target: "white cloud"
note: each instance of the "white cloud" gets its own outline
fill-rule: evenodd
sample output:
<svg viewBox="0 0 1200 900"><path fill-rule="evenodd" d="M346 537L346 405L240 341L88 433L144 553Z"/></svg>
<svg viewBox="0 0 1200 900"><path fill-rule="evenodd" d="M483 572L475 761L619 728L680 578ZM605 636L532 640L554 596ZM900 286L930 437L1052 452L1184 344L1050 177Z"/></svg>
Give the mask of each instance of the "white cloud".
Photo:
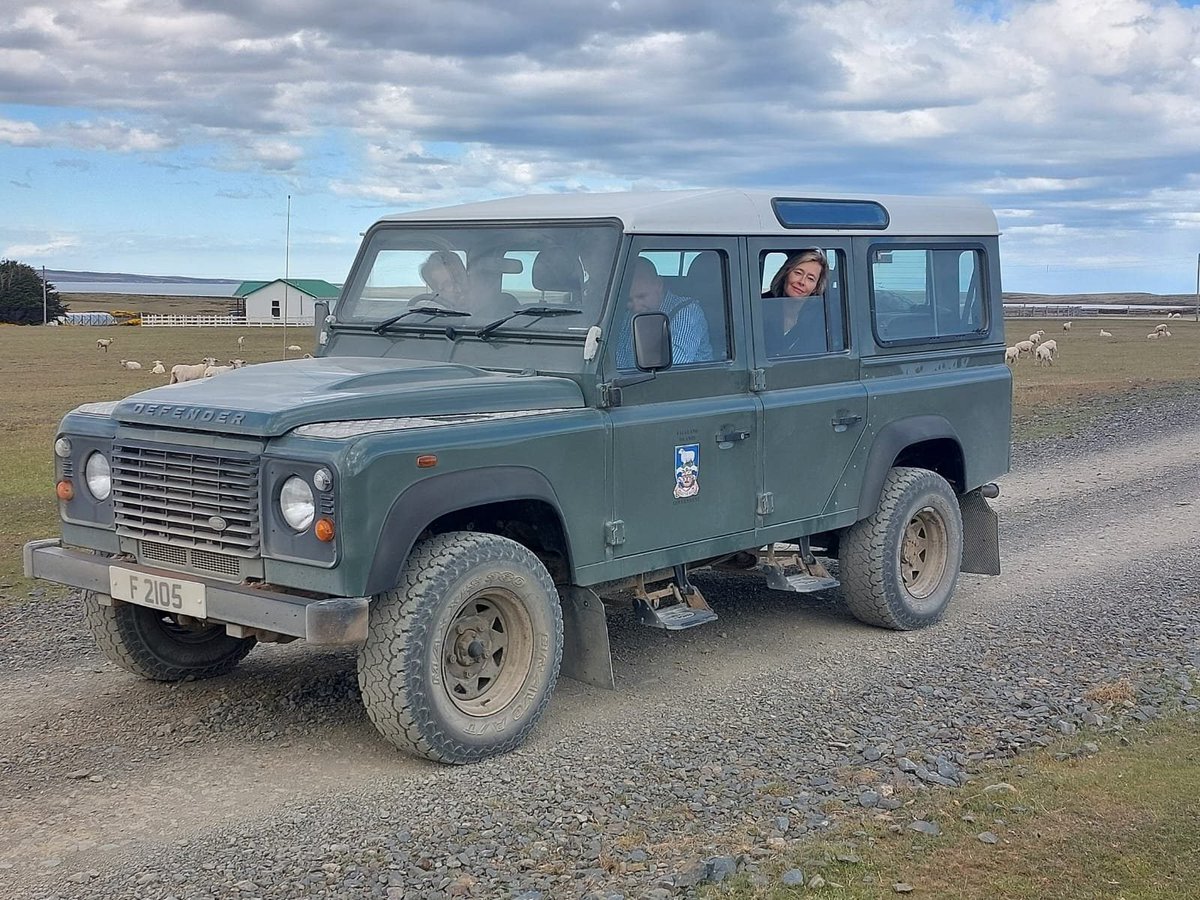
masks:
<svg viewBox="0 0 1200 900"><path fill-rule="evenodd" d="M5 258L14 259L34 257L35 258L48 257L79 246L81 241L75 236L60 235L51 237L40 243L14 244L8 246L1 255Z"/></svg>
<svg viewBox="0 0 1200 900"><path fill-rule="evenodd" d="M45 146L49 141L40 128L31 122L23 122L0 118L0 144L7 144L20 147L28 147Z"/></svg>

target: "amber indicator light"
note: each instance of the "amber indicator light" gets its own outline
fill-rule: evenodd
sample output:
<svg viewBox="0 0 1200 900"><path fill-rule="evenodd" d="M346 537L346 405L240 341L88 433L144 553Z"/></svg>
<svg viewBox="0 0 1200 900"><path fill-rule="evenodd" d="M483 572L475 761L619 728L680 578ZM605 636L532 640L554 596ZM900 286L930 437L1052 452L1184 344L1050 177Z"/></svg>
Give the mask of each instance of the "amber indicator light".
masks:
<svg viewBox="0 0 1200 900"><path fill-rule="evenodd" d="M436 455L428 454L419 456L416 459L416 464L418 468L427 468L436 467L438 460Z"/></svg>
<svg viewBox="0 0 1200 900"><path fill-rule="evenodd" d="M329 542L333 540L335 532L334 523L332 519L326 518L321 518L316 521L314 528L314 532L317 539L323 542Z"/></svg>
<svg viewBox="0 0 1200 900"><path fill-rule="evenodd" d="M74 491L72 483L66 480L63 480L56 483L56 494L59 500L68 501L72 500L74 496Z"/></svg>

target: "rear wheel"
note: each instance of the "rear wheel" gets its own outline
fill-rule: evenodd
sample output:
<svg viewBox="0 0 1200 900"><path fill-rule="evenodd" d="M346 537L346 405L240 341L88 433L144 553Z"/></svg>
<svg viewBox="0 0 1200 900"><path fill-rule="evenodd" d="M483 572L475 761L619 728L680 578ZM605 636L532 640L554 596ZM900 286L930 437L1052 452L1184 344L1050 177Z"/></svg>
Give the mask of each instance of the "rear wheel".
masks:
<svg viewBox="0 0 1200 900"><path fill-rule="evenodd" d="M225 674L246 656L256 643L254 638L237 639L226 634L224 626L195 623L148 607L111 600L106 604L100 604L99 594L84 591L83 600L86 621L100 649L109 660L136 675L155 681L179 681L187 678L200 679Z"/></svg>
<svg viewBox="0 0 1200 900"><path fill-rule="evenodd" d="M961 566L963 543L963 531L960 508L952 488L942 477L930 470L897 466L887 473L877 512L847 529L841 541L840 572L847 604L854 615L866 623L894 629L909 630L935 623L943 614L954 591Z"/></svg>
<svg viewBox="0 0 1200 900"><path fill-rule="evenodd" d="M368 638L359 655L358 679L367 713L380 732L397 747L438 762L466 764L519 747L543 714L558 676L562 653L562 613L556 589L542 562L524 546L500 536L470 532L454 532L432 537L415 546L396 589L372 598Z"/></svg>

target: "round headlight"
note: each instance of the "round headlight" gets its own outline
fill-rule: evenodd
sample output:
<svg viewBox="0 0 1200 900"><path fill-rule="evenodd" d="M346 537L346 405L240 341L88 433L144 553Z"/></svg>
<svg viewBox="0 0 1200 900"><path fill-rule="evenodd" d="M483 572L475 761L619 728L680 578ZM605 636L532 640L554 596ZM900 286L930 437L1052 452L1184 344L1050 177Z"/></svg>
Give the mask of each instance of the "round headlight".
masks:
<svg viewBox="0 0 1200 900"><path fill-rule="evenodd" d="M112 488L111 470L109 462L101 452L93 452L87 459L85 465L85 477L88 490L96 500L103 501L110 496Z"/></svg>
<svg viewBox="0 0 1200 900"><path fill-rule="evenodd" d="M70 440L65 437L59 437L54 444L54 453L60 458L65 459L70 457L72 450L72 445Z"/></svg>
<svg viewBox="0 0 1200 900"><path fill-rule="evenodd" d="M315 505L313 491L305 480L297 476L292 476L285 481L280 492L279 503L281 514L288 525L297 531L304 531L310 527L315 517Z"/></svg>

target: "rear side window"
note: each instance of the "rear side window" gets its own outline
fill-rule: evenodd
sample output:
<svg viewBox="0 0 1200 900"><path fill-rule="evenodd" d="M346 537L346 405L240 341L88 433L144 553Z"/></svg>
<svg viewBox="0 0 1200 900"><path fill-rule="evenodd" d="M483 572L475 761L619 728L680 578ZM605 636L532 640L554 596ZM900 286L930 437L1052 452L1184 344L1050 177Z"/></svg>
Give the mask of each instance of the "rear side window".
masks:
<svg viewBox="0 0 1200 900"><path fill-rule="evenodd" d="M903 247L873 249L871 255L871 279L873 326L880 344L917 342L940 338L960 338L985 335L988 327L984 289L984 258L981 250L968 248L917 248L907 245Z"/></svg>
<svg viewBox="0 0 1200 900"><path fill-rule="evenodd" d="M761 253L759 259L761 298L756 301L758 314L762 321L767 358L776 359L844 351L847 346L844 294L844 254L837 250L800 246L768 250ZM815 254L824 258L826 269L824 283L811 295L804 297L789 297L786 285L789 266Z"/></svg>

